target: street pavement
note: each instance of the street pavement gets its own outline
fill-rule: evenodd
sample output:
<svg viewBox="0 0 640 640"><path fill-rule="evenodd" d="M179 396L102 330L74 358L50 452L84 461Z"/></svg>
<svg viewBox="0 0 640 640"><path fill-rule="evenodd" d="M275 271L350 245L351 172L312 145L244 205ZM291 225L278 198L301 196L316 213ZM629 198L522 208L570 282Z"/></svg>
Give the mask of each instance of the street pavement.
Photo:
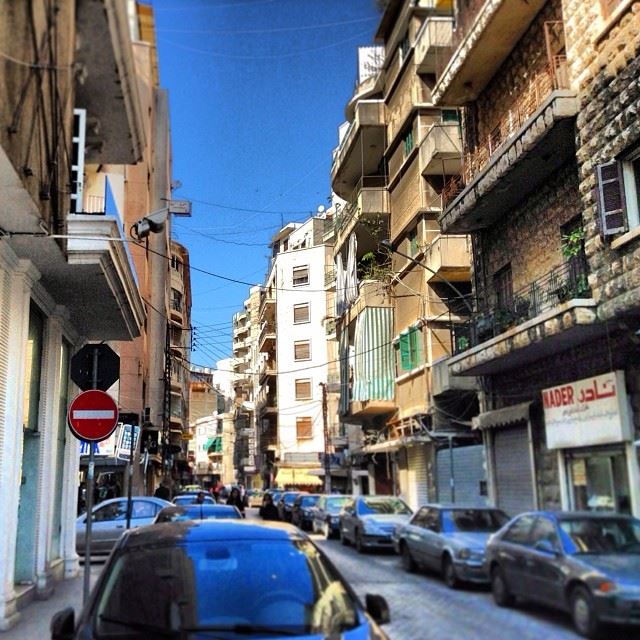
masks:
<svg viewBox="0 0 640 640"><path fill-rule="evenodd" d="M580 637L573 631L569 616L537 606L520 604L513 609L501 609L494 604L488 588L474 587L451 590L444 585L438 576L427 573L410 574L404 571L397 556L389 552L371 552L361 555L351 547L343 547L338 540L326 540L318 535L311 535L316 543L321 547L363 600L366 593L376 593L384 596L389 603L392 622L384 627L391 640L523 640L576 640ZM78 577L59 583L53 595L47 600L34 602L22 611L22 618L16 626L7 632L0 632L0 640L45 640L50 637L49 626L51 617L59 610L72 605L78 613L82 604L83 570ZM613 628L606 633L607 640L630 640L634 631ZM102 570L103 564L92 563L91 579L92 585ZM248 519L257 518L257 509L248 509Z"/></svg>

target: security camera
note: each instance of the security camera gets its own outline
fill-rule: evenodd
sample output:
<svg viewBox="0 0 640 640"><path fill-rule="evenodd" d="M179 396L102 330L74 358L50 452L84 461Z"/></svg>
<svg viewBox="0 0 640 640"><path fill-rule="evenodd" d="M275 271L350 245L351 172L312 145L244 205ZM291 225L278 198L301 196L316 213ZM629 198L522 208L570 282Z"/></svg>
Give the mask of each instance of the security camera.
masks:
<svg viewBox="0 0 640 640"><path fill-rule="evenodd" d="M132 233L139 239L145 238L151 233L157 233L163 230L168 216L169 210L168 208L163 208L147 215L132 226Z"/></svg>

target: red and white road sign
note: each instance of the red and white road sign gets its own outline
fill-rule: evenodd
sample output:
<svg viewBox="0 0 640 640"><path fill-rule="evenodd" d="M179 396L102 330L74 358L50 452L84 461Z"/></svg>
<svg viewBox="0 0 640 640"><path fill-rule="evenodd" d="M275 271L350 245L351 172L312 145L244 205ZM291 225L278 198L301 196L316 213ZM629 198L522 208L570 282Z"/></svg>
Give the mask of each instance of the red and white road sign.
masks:
<svg viewBox="0 0 640 640"><path fill-rule="evenodd" d="M96 390L88 390L78 395L69 406L68 415L68 423L73 434L76 438L87 441L98 442L106 439L112 434L118 424L118 406L112 397L104 391Z"/></svg>

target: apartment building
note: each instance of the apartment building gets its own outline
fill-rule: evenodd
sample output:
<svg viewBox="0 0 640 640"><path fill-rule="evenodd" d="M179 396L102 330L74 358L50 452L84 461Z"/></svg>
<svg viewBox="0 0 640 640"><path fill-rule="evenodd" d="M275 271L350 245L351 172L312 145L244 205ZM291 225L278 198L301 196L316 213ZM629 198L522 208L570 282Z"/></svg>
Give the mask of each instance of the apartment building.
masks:
<svg viewBox="0 0 640 640"><path fill-rule="evenodd" d="M463 163L461 175L445 187L445 205L439 221L444 234L471 234L473 251L472 282L475 306L466 340L455 342L456 354L449 362L449 374L482 378L481 410L472 423L484 438L491 501L511 513L533 508L610 509L639 514L638 417L638 233L637 152L640 135L636 114L639 101L637 41L640 3L622 1L536 0L525 3L495 0L456 2L452 48L439 66L432 94L435 105L457 106L463 113Z"/></svg>
<svg viewBox="0 0 640 640"><path fill-rule="evenodd" d="M438 225L443 189L462 169L462 150L458 108L435 105L431 96L438 58L450 46L453 28L450 2L398 1L388 2L375 35L379 47L360 49L358 84L345 110L349 124L341 130L340 143L334 154L331 176L334 191L348 202L336 221L335 255L338 277L336 310L341 362L341 420L362 432L362 443L354 449L352 479L354 492L401 493L414 507L430 499L456 500L450 489L456 466L465 470L458 474L457 500L485 501L479 490L484 477L482 447L467 426L477 410L475 378L449 378L446 362L470 312L470 242L465 233L443 236Z"/></svg>
<svg viewBox="0 0 640 640"><path fill-rule="evenodd" d="M327 294L327 268L331 266L331 246L323 242L330 219L324 211L302 223L288 223L273 238L271 244L273 254L265 284L260 294L258 350L260 354L258 392L256 396L256 410L263 478L265 486L316 488L322 485L324 455L329 452L328 409L323 410L324 396L328 379Z"/></svg>
<svg viewBox="0 0 640 640"><path fill-rule="evenodd" d="M152 142L161 129L163 113L159 108L150 126L143 110L145 83L140 56L147 45L137 47L131 42L139 37L135 3L129 2L62 2L51 15L43 4L3 2L0 36L5 56L0 60L0 81L3 97L0 109L0 192L2 196L0 262L2 312L0 322L0 496L5 511L0 525L0 552L4 560L0 567L0 630L12 627L31 598L48 598L60 578L75 576L79 568L75 547L80 444L67 433L66 412L69 401L79 390L68 380L71 355L86 342L111 341L119 351L123 365L119 404L123 412L141 412L140 400L130 405L126 389L131 382L126 355L118 346L141 337L145 322L150 322L138 286L142 272L127 246L129 224L149 212L149 198L167 194L168 186L159 183L168 163L156 164L157 174L151 192L127 183L125 167L145 162L151 149L168 158L166 137L157 145ZM135 195L140 201L138 210L134 210Z"/></svg>

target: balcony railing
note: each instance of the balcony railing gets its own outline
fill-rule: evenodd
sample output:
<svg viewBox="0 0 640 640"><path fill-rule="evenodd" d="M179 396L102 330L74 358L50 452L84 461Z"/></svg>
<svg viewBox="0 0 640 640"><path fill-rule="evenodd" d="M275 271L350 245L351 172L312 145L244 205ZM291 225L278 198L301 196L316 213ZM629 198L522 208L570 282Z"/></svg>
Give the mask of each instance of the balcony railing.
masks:
<svg viewBox="0 0 640 640"><path fill-rule="evenodd" d="M493 338L510 328L524 323L546 312L571 299L583 299L591 297L591 291L587 280L588 270L586 259L581 256L575 256L565 263L555 268L540 278L533 281L523 288L513 293L507 301L486 311L474 314L467 325L456 325L452 328L454 352L459 353Z"/></svg>
<svg viewBox="0 0 640 640"><path fill-rule="evenodd" d="M354 218L358 216L365 206L369 212L372 207L380 210L375 213L384 213L388 211L388 206L386 196L386 176L362 176L359 181L348 203L334 218L335 231L338 235ZM365 204L363 201L363 192L376 191L377 197L372 203L369 199Z"/></svg>

